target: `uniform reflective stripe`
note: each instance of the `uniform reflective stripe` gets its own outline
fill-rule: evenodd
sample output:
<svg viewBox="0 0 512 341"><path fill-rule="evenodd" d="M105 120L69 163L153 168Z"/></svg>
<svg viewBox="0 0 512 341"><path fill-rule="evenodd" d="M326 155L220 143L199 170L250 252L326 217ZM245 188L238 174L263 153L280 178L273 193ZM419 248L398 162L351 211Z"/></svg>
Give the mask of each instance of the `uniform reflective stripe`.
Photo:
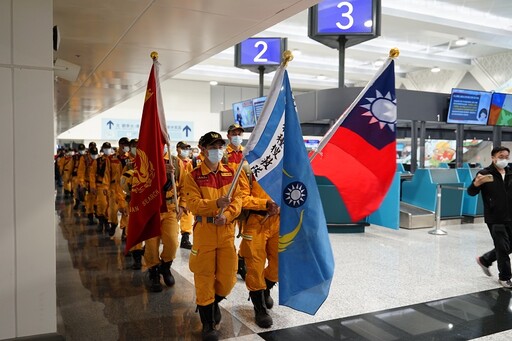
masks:
<svg viewBox="0 0 512 341"><path fill-rule="evenodd" d="M248 235L248 234L241 233L241 236L243 239L251 241L253 239L252 235Z"/></svg>

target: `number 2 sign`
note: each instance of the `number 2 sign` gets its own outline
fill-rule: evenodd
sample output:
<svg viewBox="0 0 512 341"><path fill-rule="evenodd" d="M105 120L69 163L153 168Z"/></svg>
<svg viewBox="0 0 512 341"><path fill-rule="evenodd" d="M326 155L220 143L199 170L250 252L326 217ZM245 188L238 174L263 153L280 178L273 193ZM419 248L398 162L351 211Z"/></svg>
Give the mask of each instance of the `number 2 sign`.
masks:
<svg viewBox="0 0 512 341"><path fill-rule="evenodd" d="M245 68L249 68L256 66L278 66L282 60L282 54L286 48L286 38L274 38L262 37L260 38L249 38L236 45L235 52L235 63L237 67Z"/></svg>

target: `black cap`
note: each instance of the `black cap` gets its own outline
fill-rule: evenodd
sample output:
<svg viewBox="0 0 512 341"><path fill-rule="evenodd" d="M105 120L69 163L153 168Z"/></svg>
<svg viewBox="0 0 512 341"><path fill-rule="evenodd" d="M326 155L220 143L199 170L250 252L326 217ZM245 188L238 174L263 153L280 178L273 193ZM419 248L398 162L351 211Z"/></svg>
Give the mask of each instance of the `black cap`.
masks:
<svg viewBox="0 0 512 341"><path fill-rule="evenodd" d="M241 125L235 123L235 124L230 125L228 129L228 133L234 130L240 129L243 133L245 131Z"/></svg>
<svg viewBox="0 0 512 341"><path fill-rule="evenodd" d="M199 143L202 147L206 147L218 141L221 141L223 144L224 146L225 142L219 133L212 131L207 133L200 138Z"/></svg>
<svg viewBox="0 0 512 341"><path fill-rule="evenodd" d="M120 138L118 142L119 146L124 145L128 145L130 141L129 140L127 137L123 137L121 138Z"/></svg>
<svg viewBox="0 0 512 341"><path fill-rule="evenodd" d="M139 140L137 139L139 138L133 138L135 139L131 139L129 142L130 146L134 146L137 145Z"/></svg>
<svg viewBox="0 0 512 341"><path fill-rule="evenodd" d="M79 144L78 149L79 151L87 149L86 148L84 144L83 144Z"/></svg>
<svg viewBox="0 0 512 341"><path fill-rule="evenodd" d="M92 146L96 147L96 143L94 142L90 142L89 144L89 148L94 147Z"/></svg>
<svg viewBox="0 0 512 341"><path fill-rule="evenodd" d="M108 142L104 142L102 145L101 149L104 149L111 148L111 144Z"/></svg>
<svg viewBox="0 0 512 341"><path fill-rule="evenodd" d="M94 146L93 146L89 148L89 151L91 155L97 155L98 153L98 151L96 147Z"/></svg>
<svg viewBox="0 0 512 341"><path fill-rule="evenodd" d="M182 141L181 141L179 142L178 142L176 146L177 148L186 149L191 147L192 146Z"/></svg>

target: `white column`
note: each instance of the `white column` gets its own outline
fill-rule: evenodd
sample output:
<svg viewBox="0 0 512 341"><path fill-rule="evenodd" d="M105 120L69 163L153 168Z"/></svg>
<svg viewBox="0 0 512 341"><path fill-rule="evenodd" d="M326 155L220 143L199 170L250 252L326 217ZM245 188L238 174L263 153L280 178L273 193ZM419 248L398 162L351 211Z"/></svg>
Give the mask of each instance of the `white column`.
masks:
<svg viewBox="0 0 512 341"><path fill-rule="evenodd" d="M56 333L56 274L53 169L53 99L52 42L53 8L52 0L0 0L0 164L0 261L2 265L0 280L0 339L52 333Z"/></svg>

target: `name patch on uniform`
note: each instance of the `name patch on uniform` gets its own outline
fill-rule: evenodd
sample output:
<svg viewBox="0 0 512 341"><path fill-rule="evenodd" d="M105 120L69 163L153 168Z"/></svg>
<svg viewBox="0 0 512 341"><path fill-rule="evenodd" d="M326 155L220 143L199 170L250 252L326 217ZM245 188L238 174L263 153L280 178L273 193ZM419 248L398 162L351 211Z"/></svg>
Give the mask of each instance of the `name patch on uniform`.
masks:
<svg viewBox="0 0 512 341"><path fill-rule="evenodd" d="M208 176L206 175L201 175L196 178L198 180L207 180L208 178Z"/></svg>
<svg viewBox="0 0 512 341"><path fill-rule="evenodd" d="M221 176L225 176L225 177L229 176L233 176L231 172L221 172Z"/></svg>

